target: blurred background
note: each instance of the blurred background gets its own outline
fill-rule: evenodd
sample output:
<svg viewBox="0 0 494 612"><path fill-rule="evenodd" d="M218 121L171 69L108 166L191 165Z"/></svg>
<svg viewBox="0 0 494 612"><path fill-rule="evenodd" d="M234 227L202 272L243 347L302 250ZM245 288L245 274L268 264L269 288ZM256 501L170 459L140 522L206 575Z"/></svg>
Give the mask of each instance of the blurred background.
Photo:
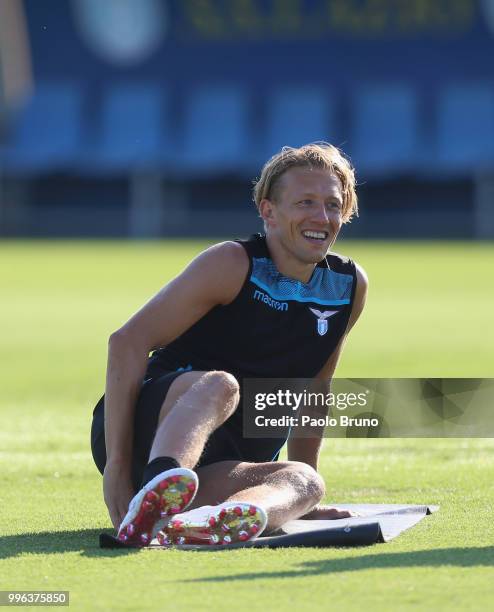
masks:
<svg viewBox="0 0 494 612"><path fill-rule="evenodd" d="M260 228L251 199L251 184L266 159L285 145L295 146L323 139L343 148L357 168L362 217L343 231L350 238L494 238L494 0L147 0L1 0L0 5L0 237L160 237L242 235Z"/></svg>

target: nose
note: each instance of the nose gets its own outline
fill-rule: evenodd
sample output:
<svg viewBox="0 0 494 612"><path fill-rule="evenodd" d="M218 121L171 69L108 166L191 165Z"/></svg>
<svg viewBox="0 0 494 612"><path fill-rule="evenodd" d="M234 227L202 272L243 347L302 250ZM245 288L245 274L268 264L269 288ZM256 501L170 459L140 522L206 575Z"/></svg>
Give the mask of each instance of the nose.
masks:
<svg viewBox="0 0 494 612"><path fill-rule="evenodd" d="M314 221L327 225L330 219L330 214L326 207L326 205L322 202L317 205L317 206L314 210Z"/></svg>

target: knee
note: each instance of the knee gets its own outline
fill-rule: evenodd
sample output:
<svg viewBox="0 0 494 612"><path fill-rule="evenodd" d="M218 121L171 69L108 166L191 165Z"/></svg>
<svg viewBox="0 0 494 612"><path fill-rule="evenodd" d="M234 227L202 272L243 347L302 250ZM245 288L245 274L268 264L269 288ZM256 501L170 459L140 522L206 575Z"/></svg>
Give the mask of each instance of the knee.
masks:
<svg viewBox="0 0 494 612"><path fill-rule="evenodd" d="M225 419L235 411L239 400L240 394L239 384L235 377L227 372L223 371L212 371L206 373L202 378L201 382L205 387L208 397L215 399L214 406L218 409L219 415L224 417Z"/></svg>
<svg viewBox="0 0 494 612"><path fill-rule="evenodd" d="M295 461L290 463L286 469L288 473L288 477L292 485L313 505L318 504L324 497L326 493L325 483L323 479L316 470L307 464Z"/></svg>

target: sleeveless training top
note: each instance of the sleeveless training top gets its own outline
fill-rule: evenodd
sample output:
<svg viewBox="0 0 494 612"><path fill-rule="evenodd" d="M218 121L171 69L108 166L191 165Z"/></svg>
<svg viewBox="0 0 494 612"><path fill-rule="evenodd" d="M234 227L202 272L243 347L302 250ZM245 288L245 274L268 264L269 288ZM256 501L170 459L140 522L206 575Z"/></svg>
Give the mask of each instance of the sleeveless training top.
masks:
<svg viewBox="0 0 494 612"><path fill-rule="evenodd" d="M356 286L356 269L353 261L345 257L332 253L318 263L310 280L306 283L284 276L277 269L271 258L264 235L256 234L245 240L237 240L245 249L249 258L249 270L239 293L229 305L217 305L177 339L153 354L150 364L169 370L223 370L232 374L241 382L243 378L310 378L315 376L324 365L345 333L353 303Z"/></svg>

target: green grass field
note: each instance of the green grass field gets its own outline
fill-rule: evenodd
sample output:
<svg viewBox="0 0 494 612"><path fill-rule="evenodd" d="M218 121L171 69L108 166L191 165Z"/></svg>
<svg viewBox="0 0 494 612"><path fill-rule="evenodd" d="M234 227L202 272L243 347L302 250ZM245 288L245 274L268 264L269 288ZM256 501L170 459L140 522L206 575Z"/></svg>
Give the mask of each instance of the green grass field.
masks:
<svg viewBox="0 0 494 612"><path fill-rule="evenodd" d="M110 527L101 493L101 480L89 453L90 411L104 388L107 337L207 243L169 241L161 243L7 242L0 244L1 317L0 434L1 487L0 492L0 589L69 590L73 609L258 610L471 610L488 609L494 602L494 439L452 439L326 440L321 468L328 485L328 502L392 502L441 504L441 510L389 544L357 549L290 549L279 551L239 551L204 553L172 551L107 551L98 549L98 532ZM360 262L368 272L371 284L367 309L348 342L337 375L349 377L492 377L494 361L493 289L494 245L467 243L415 243L343 242L339 250Z"/></svg>

